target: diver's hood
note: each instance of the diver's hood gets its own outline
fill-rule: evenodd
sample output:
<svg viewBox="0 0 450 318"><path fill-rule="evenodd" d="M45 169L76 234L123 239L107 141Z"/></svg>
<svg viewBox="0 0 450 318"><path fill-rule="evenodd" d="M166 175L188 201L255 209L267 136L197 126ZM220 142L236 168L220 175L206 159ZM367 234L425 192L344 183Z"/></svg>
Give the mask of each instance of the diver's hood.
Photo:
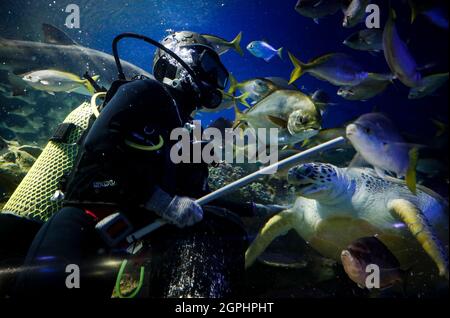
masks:
<svg viewBox="0 0 450 318"><path fill-rule="evenodd" d="M183 31L174 33L166 37L161 43L165 47L172 51L182 59L194 72L202 85L198 87L185 68L164 51L159 48L155 54L153 68L153 72L156 79L168 85L183 91L192 91L201 96L200 101L200 106L208 108L215 108L220 105L222 98L222 94L219 90L225 88L228 82L229 73L220 60L219 56L209 42L199 34L187 31Z"/></svg>

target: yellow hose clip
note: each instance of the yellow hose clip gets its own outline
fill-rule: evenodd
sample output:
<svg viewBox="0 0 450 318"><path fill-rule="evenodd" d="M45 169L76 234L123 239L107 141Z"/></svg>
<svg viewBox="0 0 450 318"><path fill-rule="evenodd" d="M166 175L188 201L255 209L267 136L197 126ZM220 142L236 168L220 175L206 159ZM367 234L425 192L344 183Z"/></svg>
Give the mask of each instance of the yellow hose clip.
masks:
<svg viewBox="0 0 450 318"><path fill-rule="evenodd" d="M161 149L164 145L164 140L162 136L160 134L159 139L159 141L157 145L149 146L138 144L129 140L125 140L125 144L132 148L145 151L156 151Z"/></svg>

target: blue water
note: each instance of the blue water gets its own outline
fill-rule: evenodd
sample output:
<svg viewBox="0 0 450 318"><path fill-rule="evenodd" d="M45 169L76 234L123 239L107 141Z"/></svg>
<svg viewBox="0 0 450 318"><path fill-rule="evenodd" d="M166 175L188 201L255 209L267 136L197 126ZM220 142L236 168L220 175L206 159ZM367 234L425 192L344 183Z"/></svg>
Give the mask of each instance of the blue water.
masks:
<svg viewBox="0 0 450 318"><path fill-rule="evenodd" d="M188 30L218 35L231 40L242 30L244 35L242 45L247 54L243 57L232 51L222 56L225 65L240 81L254 77L275 76L289 78L292 67L285 51L290 51L303 61L331 52L347 52L365 65L368 71L388 71L383 55L375 57L363 52L354 51L342 45L342 41L357 29L345 29L341 27L342 13L322 19L319 24L298 14L293 8L297 0L253 0L249 1L229 0L216 1L194 0L144 0L140 1L82 0L52 0L24 1L2 0L0 16L1 36L5 37L35 40L40 37L40 23L50 23L62 29L82 45L111 53L111 39L118 33L128 31L141 33L157 39L164 38L167 29ZM335 127L361 114L375 109L388 113L401 129L410 133L433 136L435 130L427 119L434 118L446 121L448 116L448 89L439 90L439 95L416 101L407 100L408 91L399 81L381 96L367 102L347 102L336 95L337 88L306 75L295 84L312 94L318 87L328 92L337 106L331 107L324 116L324 127ZM396 4L402 35L408 42L420 66L434 63L429 72L441 72L448 70L448 34L421 17L412 27L409 22L409 7L401 1L392 1ZM142 43L130 40L120 48L123 58L151 72L152 55L155 50ZM269 63L254 57L245 50L245 46L251 41L265 39L276 48L285 47L284 61L275 58ZM78 4L81 9L81 29L71 30L64 27L66 16L64 9L70 3ZM235 114L231 111L201 117L206 122L221 116L233 118ZM386 8L387 1L376 1Z"/></svg>
<svg viewBox="0 0 450 318"><path fill-rule="evenodd" d="M257 77L282 77L288 80L293 67L287 56L287 51L291 52L303 62L330 52L343 52L351 55L371 72L389 72L383 54L374 55L353 50L343 45L342 41L361 27L346 29L341 26L343 17L341 12L320 20L319 24L308 18L299 15L294 9L297 0L132 0L127 1L107 0L0 0L0 37L33 41L42 41L41 23L48 23L58 27L83 46L110 53L112 39L121 32L134 32L143 34L159 40L167 35L166 30L186 30L217 35L230 40L243 31L242 47L246 54L242 57L232 50L222 56L223 63L239 81ZM375 110L387 113L402 133L410 137L411 142L420 144L433 141L436 135L436 129L431 120L435 118L448 126L448 84L434 95L420 100L408 100L409 90L398 81L379 96L367 102L349 102L336 95L337 88L328 83L316 79L306 74L295 83L303 91L311 94L318 89L324 90L330 95L332 104L324 115L323 128L339 127L363 114ZM441 29L421 15L412 26L410 22L410 10L403 0L392 0L398 15L398 26L402 36L408 44L419 65L431 65L426 69L425 74L448 72L448 30ZM120 47L121 57L151 73L154 49L141 41L127 40ZM250 41L265 39L275 48L284 47L284 60L275 57L268 63L251 55L245 48ZM64 27L67 15L64 11L67 5L74 3L81 7L81 26L79 30ZM70 110L58 104L64 93L39 99L37 109L53 107L63 119ZM0 125L10 110L22 107L19 101L3 100L0 95ZM254 272L254 281L261 281L264 291L268 288L261 277L267 277L282 280L287 276L284 271L278 276L267 269L267 273ZM205 125L219 117L234 119L234 110L228 110L219 113L203 115L201 119ZM447 196L448 190L448 177L443 175L439 188L432 188ZM374 1L383 7L382 18L383 24L387 17L388 0ZM59 121L45 123L49 133ZM41 147L49 136L39 137ZM75 97L73 101L72 108L80 103ZM331 293L326 286L325 291Z"/></svg>

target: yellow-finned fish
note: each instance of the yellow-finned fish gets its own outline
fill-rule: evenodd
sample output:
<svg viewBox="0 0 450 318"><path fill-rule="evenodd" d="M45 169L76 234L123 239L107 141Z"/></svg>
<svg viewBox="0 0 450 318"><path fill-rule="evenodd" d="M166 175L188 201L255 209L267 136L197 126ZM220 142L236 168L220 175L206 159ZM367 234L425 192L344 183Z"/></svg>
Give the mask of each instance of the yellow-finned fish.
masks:
<svg viewBox="0 0 450 318"><path fill-rule="evenodd" d="M202 34L202 38L203 36L207 41L211 43L216 51L219 55L225 54L227 52L231 49L233 49L239 54L242 56L244 55L240 45L242 38L242 32L241 32L231 41L227 41L227 40L217 36L213 35L206 34Z"/></svg>
<svg viewBox="0 0 450 318"><path fill-rule="evenodd" d="M405 42L401 39L395 24L396 14L392 8L390 11L389 18L386 24L383 35L383 45L385 58L389 67L394 75L398 79L405 85L411 88L419 86L422 80L422 76L418 69L417 63L411 54Z"/></svg>
<svg viewBox="0 0 450 318"><path fill-rule="evenodd" d="M368 78L362 82L358 85L354 86L343 86L338 90L337 94L345 99L350 100L357 101L366 101L377 96L385 91L389 85L393 82L394 78L392 74L378 74L370 73Z"/></svg>
<svg viewBox="0 0 450 318"><path fill-rule="evenodd" d="M82 79L78 76L74 74L57 70L40 70L31 72L21 75L22 79L30 86L37 90L44 91L52 95L56 92L65 92L70 93L72 92L84 95L90 96L94 94L95 90L91 83L86 79ZM94 81L98 80L100 76L92 76Z"/></svg>
<svg viewBox="0 0 450 318"><path fill-rule="evenodd" d="M317 134L321 127L321 114L310 97L299 91L287 90L277 90L259 102L243 114L236 106L236 119L233 127L237 127L243 124L254 129L263 128L267 129L267 137L270 128L278 128L278 139L274 140L272 135L265 139L270 141L270 144L278 143L278 145L292 145L308 139Z"/></svg>
<svg viewBox="0 0 450 318"><path fill-rule="evenodd" d="M291 84L301 77L305 73L309 73L313 76L321 80L327 81L336 86L354 86L359 84L368 77L368 72L364 71L362 67L349 56L341 53L333 53L324 55L314 59L308 63L303 63L296 58L293 54L289 53L289 56L294 66L294 70L292 72L289 84Z"/></svg>
<svg viewBox="0 0 450 318"><path fill-rule="evenodd" d="M229 94L233 94L237 91L240 91L242 93L249 93L248 98L252 100L255 104L275 91L279 89L290 90L298 90L295 86L288 84L288 81L282 78L275 77L257 78L253 78L240 83L233 77L235 76L230 75L230 87L228 91Z"/></svg>

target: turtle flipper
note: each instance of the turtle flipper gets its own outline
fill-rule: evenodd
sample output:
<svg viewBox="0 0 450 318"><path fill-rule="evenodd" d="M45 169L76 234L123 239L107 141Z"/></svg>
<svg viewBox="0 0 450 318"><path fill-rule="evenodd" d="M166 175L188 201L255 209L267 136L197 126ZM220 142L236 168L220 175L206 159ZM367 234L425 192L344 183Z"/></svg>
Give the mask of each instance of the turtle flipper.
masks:
<svg viewBox="0 0 450 318"><path fill-rule="evenodd" d="M260 231L255 239L250 246L246 252L245 257L245 267L247 268L251 266L256 260L264 251L274 239L290 230L294 227L296 219L295 214L289 210L286 210L272 217L264 226Z"/></svg>
<svg viewBox="0 0 450 318"><path fill-rule="evenodd" d="M448 261L448 256L439 240L434 233L425 216L422 211L409 201L401 199L396 199L389 202L389 209L407 225L410 231L420 244L425 251L435 263L439 270L439 274L442 276L449 277Z"/></svg>

